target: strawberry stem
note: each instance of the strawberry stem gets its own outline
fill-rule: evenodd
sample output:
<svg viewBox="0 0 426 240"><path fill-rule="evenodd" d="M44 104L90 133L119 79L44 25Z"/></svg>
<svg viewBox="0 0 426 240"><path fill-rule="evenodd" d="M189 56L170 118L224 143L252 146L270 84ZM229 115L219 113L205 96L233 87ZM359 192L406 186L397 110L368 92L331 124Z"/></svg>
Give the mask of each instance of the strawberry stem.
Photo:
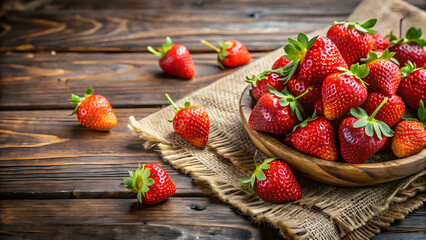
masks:
<svg viewBox="0 0 426 240"><path fill-rule="evenodd" d="M293 99L294 101L302 97L308 93L312 90L312 88L308 88L305 92L293 98L295 99Z"/></svg>
<svg viewBox="0 0 426 240"><path fill-rule="evenodd" d="M148 51L160 57L162 57L162 54L161 53L157 51L153 48L150 46L148 46L147 49Z"/></svg>
<svg viewBox="0 0 426 240"><path fill-rule="evenodd" d="M201 40L200 42L216 51L218 54L219 52L220 54L221 50L205 40Z"/></svg>
<svg viewBox="0 0 426 240"><path fill-rule="evenodd" d="M373 120L375 116L381 108L386 103L388 99L388 97L385 97L383 101L380 104L375 110L367 119L369 121Z"/></svg>
<svg viewBox="0 0 426 240"><path fill-rule="evenodd" d="M174 107L176 111L179 111L179 108L175 105L174 101L170 98L168 94L166 93L165 95L168 100L172 105Z"/></svg>

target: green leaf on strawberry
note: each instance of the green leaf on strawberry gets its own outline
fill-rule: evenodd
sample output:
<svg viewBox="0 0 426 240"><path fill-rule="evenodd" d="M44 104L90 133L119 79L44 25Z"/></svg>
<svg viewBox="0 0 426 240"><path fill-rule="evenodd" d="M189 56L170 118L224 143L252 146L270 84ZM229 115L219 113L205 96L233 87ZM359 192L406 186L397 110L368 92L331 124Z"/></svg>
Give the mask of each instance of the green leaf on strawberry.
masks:
<svg viewBox="0 0 426 240"><path fill-rule="evenodd" d="M349 21L339 22L335 22L331 25L337 25L348 24L349 29L350 28L354 28L359 31L361 32L373 34L378 32L377 31L370 29L376 24L377 20L378 19L371 19L366 22L362 24L361 24L357 22Z"/></svg>
<svg viewBox="0 0 426 240"><path fill-rule="evenodd" d="M252 192L254 191L255 181L256 179L260 181L262 181L266 180L266 176L263 171L263 169L269 169L270 167L269 163L275 160L276 160L276 158L272 158L266 159L259 165L257 165L256 157L257 153L257 151L253 157L256 168L256 169L251 177L247 177L245 178L239 179L240 182L245 183L250 183L250 191Z"/></svg>
<svg viewBox="0 0 426 240"><path fill-rule="evenodd" d="M69 99L69 102L73 104L77 104L73 112L68 116L70 116L77 113L77 111L80 105L85 99L86 98L92 95L93 95L93 90L90 86L85 92L84 97L80 97L74 94L71 95L71 99Z"/></svg>
<svg viewBox="0 0 426 240"><path fill-rule="evenodd" d="M423 47L425 47L426 45L426 40L421 38L422 32L420 28L418 29L414 28L416 27L411 27L407 32L405 38L398 39L391 31L388 37L391 43L390 42L390 46L392 46L401 43L415 43Z"/></svg>
<svg viewBox="0 0 426 240"><path fill-rule="evenodd" d="M145 193L149 191L149 186L153 185L156 182L151 178L149 178L151 173L150 174L150 170L145 168L145 165L140 166L140 163L139 166L136 172L129 171L129 178L125 178L123 179L124 185L127 189L129 189L134 192L138 192L137 193L138 202L142 204L142 196L146 197L145 196Z"/></svg>
<svg viewBox="0 0 426 240"><path fill-rule="evenodd" d="M307 94L307 93L313 89L309 89L305 91L305 92L296 97L289 93L287 89L285 89L281 92L279 92L268 84L267 86L270 92L274 94L276 96L280 98L279 103L280 105L284 107L289 105L290 107L291 112L292 116L295 112L297 117L301 122L303 120L302 115L304 112L304 110L300 102L296 100Z"/></svg>
<svg viewBox="0 0 426 240"><path fill-rule="evenodd" d="M170 50L172 46L172 41L170 37L166 37L166 42L162 44L162 49L158 50L158 51L153 48L150 46L147 47L147 50L152 53L160 57L164 56Z"/></svg>
<svg viewBox="0 0 426 240"><path fill-rule="evenodd" d="M367 136L372 137L375 132L377 136L381 141L383 135L387 137L391 137L394 132L392 130L387 124L381 121L375 119L374 117L378 112L383 105L387 102L388 98L387 96L370 116L361 108L357 107L358 108L351 108L350 113L355 117L360 119L353 124L353 128L358 128L365 127L365 132Z"/></svg>
<svg viewBox="0 0 426 240"><path fill-rule="evenodd" d="M308 122L316 120L319 117L316 114L316 110L314 110L314 111L311 117L310 117L306 119L302 122L299 124L294 126L292 132L289 132L288 135L292 135L290 134L295 131L298 127L306 127L308 124Z"/></svg>
<svg viewBox="0 0 426 240"><path fill-rule="evenodd" d="M362 79L366 77L369 73L370 69L366 68L366 66L365 64L359 65L359 63L357 63L350 66L350 69L346 69L342 67L337 67L338 70L343 71L344 71L347 76L353 76L361 81L361 83L365 86L366 84Z"/></svg>
<svg viewBox="0 0 426 240"><path fill-rule="evenodd" d="M417 70L417 67L415 63L412 63L409 59L408 61L405 65L405 66L400 69L401 73L401 79L403 79L407 77L409 75L416 70Z"/></svg>
<svg viewBox="0 0 426 240"><path fill-rule="evenodd" d="M392 57L395 55L395 52L389 52L389 49L387 49L382 53L380 52L370 51L367 57L368 58L363 58L360 60L364 62L367 64L379 59L385 59L389 60L393 62L399 66L399 61Z"/></svg>

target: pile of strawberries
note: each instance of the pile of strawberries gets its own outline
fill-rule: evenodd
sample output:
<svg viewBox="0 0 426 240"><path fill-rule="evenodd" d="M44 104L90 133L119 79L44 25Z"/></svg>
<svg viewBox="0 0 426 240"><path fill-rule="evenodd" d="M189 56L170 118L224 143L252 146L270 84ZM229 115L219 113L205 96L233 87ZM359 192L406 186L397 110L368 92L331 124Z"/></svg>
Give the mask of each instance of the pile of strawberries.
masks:
<svg viewBox="0 0 426 240"><path fill-rule="evenodd" d="M249 127L254 130L275 134L285 143L300 151L325 160L336 161L340 156L347 163L363 163L378 151L391 147L394 154L399 158L419 153L426 145L426 114L423 103L426 99L426 55L424 48L426 41L421 38L421 29L410 28L404 39L396 39L391 32L389 39L371 29L376 24L376 19L372 19L362 24L355 22L335 22L329 29L326 37L316 37L309 39L304 33L299 33L297 40L289 39L289 44L284 47L286 54L275 62L272 68L246 80L252 86L251 95L257 102L248 120ZM411 109L419 110L417 119L402 120L405 112Z"/></svg>

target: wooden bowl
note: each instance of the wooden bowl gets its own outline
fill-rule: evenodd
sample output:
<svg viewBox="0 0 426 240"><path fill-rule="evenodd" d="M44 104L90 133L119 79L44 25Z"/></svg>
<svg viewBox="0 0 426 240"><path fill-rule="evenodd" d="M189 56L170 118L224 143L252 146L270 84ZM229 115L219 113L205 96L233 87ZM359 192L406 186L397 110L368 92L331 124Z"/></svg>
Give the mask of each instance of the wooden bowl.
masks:
<svg viewBox="0 0 426 240"><path fill-rule="evenodd" d="M256 101L249 95L250 85L244 91L240 99L240 113L243 124L247 132L255 145L264 153L272 157L276 157L285 161L303 174L311 178L324 183L337 186L353 187L366 186L393 181L416 173L422 170L426 167L426 148L419 153L405 158L390 160L381 160L381 162L357 164L353 164L342 162L336 162L320 159L300 152L287 146L269 134L250 129L248 125L248 119ZM388 156L393 156L389 153Z"/></svg>

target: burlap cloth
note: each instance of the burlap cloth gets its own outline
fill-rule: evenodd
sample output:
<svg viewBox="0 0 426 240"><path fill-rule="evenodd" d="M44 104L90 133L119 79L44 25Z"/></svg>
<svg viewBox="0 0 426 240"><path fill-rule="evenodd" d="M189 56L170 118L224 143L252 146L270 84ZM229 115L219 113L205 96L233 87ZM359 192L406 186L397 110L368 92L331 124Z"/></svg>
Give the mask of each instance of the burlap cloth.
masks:
<svg viewBox="0 0 426 240"><path fill-rule="evenodd" d="M237 179L248 176L253 170L252 157L256 149L246 133L241 122L238 108L241 93L248 84L244 82L245 76L251 76L270 68L274 61L285 52L281 48L204 88L197 91L177 102L177 106L183 106L184 102L189 101L194 105L204 107L209 115L211 124L208 148L199 149L190 145L174 132L172 125L167 120L173 118L175 110L170 106L139 121L131 116L129 127L145 141L145 148L155 148L161 153L165 161L195 179L206 182L220 199L234 207L255 221L265 222L279 229L284 238L307 239L367 239L375 235L398 219L402 219L411 211L422 205L426 198L425 193L426 172L424 169L418 174L396 181L371 187L353 188L334 187L311 180L298 175L298 180L303 190L303 198L298 201L281 204L273 204L265 202L250 192L247 184L241 184ZM371 18L377 18L378 22L375 29L385 35L391 30L395 33L399 33L399 19L405 17L403 25L404 33L411 25L421 29L426 34L426 15L424 11L399 0L388 0L384 1L364 0L348 18L352 20L363 22ZM326 28L308 35L311 37L316 35L325 36Z"/></svg>

